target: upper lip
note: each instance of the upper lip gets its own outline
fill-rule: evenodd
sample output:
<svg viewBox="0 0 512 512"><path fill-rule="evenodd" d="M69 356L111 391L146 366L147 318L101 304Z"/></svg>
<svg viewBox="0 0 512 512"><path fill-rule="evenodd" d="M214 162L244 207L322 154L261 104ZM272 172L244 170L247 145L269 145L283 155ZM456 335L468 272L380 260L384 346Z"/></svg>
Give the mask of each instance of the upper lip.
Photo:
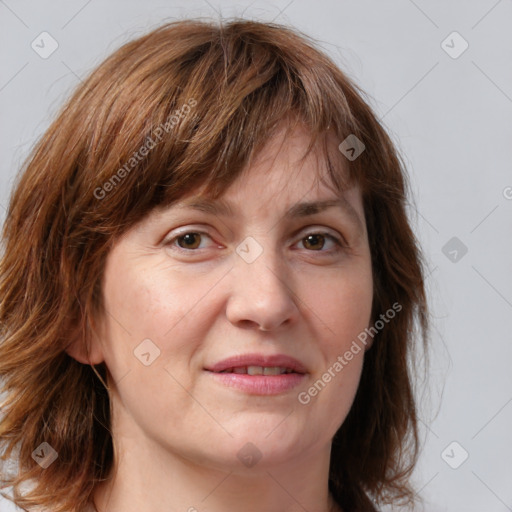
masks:
<svg viewBox="0 0 512 512"><path fill-rule="evenodd" d="M294 372L303 374L307 373L307 369L301 362L294 358L283 354L268 355L258 354L247 354L230 357L225 359L205 368L207 370L214 372L221 372L228 369L238 367L256 366L263 367L277 367L292 369Z"/></svg>

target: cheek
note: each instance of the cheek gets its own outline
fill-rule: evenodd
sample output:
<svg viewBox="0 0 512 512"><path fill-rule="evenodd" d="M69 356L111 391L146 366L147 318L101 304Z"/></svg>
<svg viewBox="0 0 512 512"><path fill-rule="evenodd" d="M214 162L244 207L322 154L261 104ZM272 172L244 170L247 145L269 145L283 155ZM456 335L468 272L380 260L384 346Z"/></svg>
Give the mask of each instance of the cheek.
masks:
<svg viewBox="0 0 512 512"><path fill-rule="evenodd" d="M205 337L210 326L215 307L207 299L216 282L213 275L195 274L184 275L169 269L165 261L148 262L143 266L116 265L108 266L103 290L107 315L107 330L103 336L106 341L105 354L107 365L115 378L124 375L127 371L146 372L149 368L163 371L165 366L184 367L180 379L187 379L187 369L190 362L191 355ZM149 360L155 360L148 368L136 357L150 352Z"/></svg>
<svg viewBox="0 0 512 512"><path fill-rule="evenodd" d="M348 344L362 331L368 326L371 316L373 297L373 285L371 265L361 261L361 265L343 269L324 278L321 285L316 287L309 287L303 292L304 301L316 319L316 323L320 326L325 334L322 338L328 341L329 347L333 350L341 351Z"/></svg>
<svg viewBox="0 0 512 512"><path fill-rule="evenodd" d="M324 418L322 429L333 436L350 410L359 384L366 346L357 338L370 323L373 297L373 283L371 269L371 264L364 262L359 267L354 266L350 269L341 269L307 295L307 305L311 310L311 321L317 326L316 337L322 356L322 363L309 383L309 387L303 389L298 398L299 404L316 412L311 416Z"/></svg>
<svg viewBox="0 0 512 512"><path fill-rule="evenodd" d="M104 288L105 305L108 312L105 335L105 360L116 386L117 391L118 415L124 417L128 414L139 424L151 431L153 427L153 418L158 417L163 425L173 424L195 404L186 390L194 386L194 354L201 346L211 327L215 312L208 295L215 283L210 276L182 276L162 267L161 272L154 262L151 273L120 266L110 269Z"/></svg>

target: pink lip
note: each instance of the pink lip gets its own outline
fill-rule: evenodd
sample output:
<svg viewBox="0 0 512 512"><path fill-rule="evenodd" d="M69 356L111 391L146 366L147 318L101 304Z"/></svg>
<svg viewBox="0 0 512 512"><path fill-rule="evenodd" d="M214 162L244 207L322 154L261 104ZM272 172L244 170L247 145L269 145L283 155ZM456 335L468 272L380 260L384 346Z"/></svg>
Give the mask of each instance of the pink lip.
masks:
<svg viewBox="0 0 512 512"><path fill-rule="evenodd" d="M248 354L239 356L232 357L219 362L210 367L206 368L215 380L224 385L235 388L250 394L261 395L276 395L290 390L299 385L306 376L307 371L303 364L291 357L283 355L270 355ZM282 367L292 369L294 373L283 374L279 375L255 375L228 373L219 373L224 370L237 367L244 367L247 366L276 367Z"/></svg>
<svg viewBox="0 0 512 512"><path fill-rule="evenodd" d="M283 367L292 369L295 373L302 374L307 373L307 370L303 364L295 358L288 356L279 354L273 355L251 354L246 354L228 358L214 364L214 365L205 368L206 370L217 373L230 368L250 366L273 367Z"/></svg>

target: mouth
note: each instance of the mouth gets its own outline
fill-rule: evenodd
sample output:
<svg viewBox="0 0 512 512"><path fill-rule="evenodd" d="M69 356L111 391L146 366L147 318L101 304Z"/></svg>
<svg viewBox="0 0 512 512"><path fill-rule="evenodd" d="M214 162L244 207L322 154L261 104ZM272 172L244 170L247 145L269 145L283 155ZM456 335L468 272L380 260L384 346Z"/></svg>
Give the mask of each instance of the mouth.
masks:
<svg viewBox="0 0 512 512"><path fill-rule="evenodd" d="M260 395L275 395L287 392L299 385L308 373L306 367L297 359L283 355L271 355L250 354L228 358L204 369L221 385L236 389L247 394Z"/></svg>
<svg viewBox="0 0 512 512"><path fill-rule="evenodd" d="M296 373L293 369L285 367L273 367L251 366L247 366L243 367L233 367L222 371L217 373L230 373L244 375L264 375L266 376L271 375L275 376L285 374Z"/></svg>
<svg viewBox="0 0 512 512"><path fill-rule="evenodd" d="M229 357L205 368L208 371L216 373L230 373L254 375L277 375L289 373L306 374L307 372L306 366L296 358L283 354L243 354Z"/></svg>

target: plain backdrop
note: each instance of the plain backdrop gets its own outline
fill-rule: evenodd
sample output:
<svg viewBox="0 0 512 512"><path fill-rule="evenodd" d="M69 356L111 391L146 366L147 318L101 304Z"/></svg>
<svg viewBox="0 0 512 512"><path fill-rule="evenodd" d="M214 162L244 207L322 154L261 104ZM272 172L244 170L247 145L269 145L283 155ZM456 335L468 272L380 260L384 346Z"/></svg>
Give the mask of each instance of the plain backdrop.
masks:
<svg viewBox="0 0 512 512"><path fill-rule="evenodd" d="M421 421L424 448L413 480L429 511L501 512L512 511L512 343L512 143L512 0L439 1L413 0L372 1L296 0L269 1L75 0L0 0L0 221L4 220L13 182L28 151L49 124L55 111L82 78L120 45L166 21L191 17L243 17L292 25L317 39L322 48L368 93L368 100L400 149L407 164L411 183L411 218L425 253L429 271L428 284L433 325L430 377L418 387L422 401ZM40 41L42 32L48 32L46 49L58 43L58 48L45 59L31 47L32 41ZM0 499L0 512L14 512L12 504Z"/></svg>

